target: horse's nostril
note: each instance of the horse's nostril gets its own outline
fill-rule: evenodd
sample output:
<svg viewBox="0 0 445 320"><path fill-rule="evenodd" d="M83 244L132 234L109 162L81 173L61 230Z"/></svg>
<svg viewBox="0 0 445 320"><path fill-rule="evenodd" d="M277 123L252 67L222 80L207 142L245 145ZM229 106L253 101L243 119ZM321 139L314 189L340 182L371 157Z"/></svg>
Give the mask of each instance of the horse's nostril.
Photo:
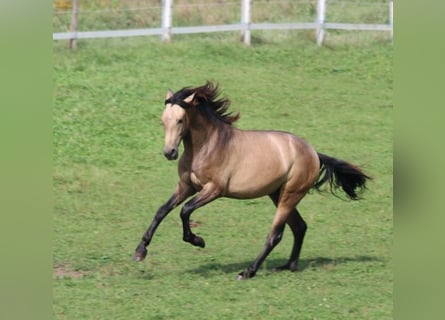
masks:
<svg viewBox="0 0 445 320"><path fill-rule="evenodd" d="M165 157L169 160L175 160L177 158L178 154L177 149L173 148L171 149L165 149L164 152Z"/></svg>

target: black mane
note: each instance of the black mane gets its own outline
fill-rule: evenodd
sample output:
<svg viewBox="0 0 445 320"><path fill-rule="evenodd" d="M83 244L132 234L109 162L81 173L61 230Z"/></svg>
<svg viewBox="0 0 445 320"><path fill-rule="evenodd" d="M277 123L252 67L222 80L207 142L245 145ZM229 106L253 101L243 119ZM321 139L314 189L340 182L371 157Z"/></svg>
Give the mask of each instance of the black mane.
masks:
<svg viewBox="0 0 445 320"><path fill-rule="evenodd" d="M176 104L184 108L190 107L183 101L192 94L195 93L194 99L198 102L197 109L211 121L218 120L230 125L239 119L239 113L232 114L234 113L227 111L231 103L229 99L225 98L218 98L220 91L218 85L211 82L207 81L205 85L198 87L185 87L178 91L166 102Z"/></svg>

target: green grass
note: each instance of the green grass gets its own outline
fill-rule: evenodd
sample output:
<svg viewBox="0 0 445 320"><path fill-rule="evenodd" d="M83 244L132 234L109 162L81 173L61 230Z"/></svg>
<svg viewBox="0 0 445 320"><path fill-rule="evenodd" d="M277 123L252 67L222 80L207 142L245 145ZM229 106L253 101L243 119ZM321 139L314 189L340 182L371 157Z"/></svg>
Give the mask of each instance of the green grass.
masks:
<svg viewBox="0 0 445 320"><path fill-rule="evenodd" d="M378 40L349 44L334 44L320 49L299 33L290 33L272 40L258 33L255 45L248 48L234 41L232 35L178 36L172 44L162 44L158 39L144 38L80 41L78 52L67 51L64 43L54 43L54 106L53 110L54 206L53 259L54 263L53 314L55 319L392 319L392 313L392 124L392 47ZM374 178L361 202L344 201L327 194L312 193L305 198L299 208L309 227L301 255L300 272L274 272L273 268L285 262L293 243L288 229L283 240L271 254L253 280L236 282L235 275L250 264L262 247L274 213L272 203L266 198L246 201L220 199L196 211L191 217L200 224L193 230L206 240L206 249L200 249L183 242L179 210L172 212L157 230L145 261L137 264L131 260L134 249L157 209L173 192L177 179L176 162L166 161L162 154L163 134L160 117L167 88L177 90L184 86L203 84L206 79L219 81L224 93L232 99L232 110L241 112L240 128L287 130L305 137L318 151L359 164Z"/></svg>

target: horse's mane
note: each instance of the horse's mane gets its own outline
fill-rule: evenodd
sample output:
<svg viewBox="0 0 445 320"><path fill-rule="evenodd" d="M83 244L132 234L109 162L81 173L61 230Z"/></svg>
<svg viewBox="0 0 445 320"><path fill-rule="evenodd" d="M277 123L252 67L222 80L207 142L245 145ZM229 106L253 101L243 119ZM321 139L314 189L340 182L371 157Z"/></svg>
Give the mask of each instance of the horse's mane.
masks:
<svg viewBox="0 0 445 320"><path fill-rule="evenodd" d="M185 87L173 94L172 100L182 101L195 92L195 98L198 102L198 110L204 115L212 121L219 120L230 125L239 119L239 113L227 112L231 102L228 98L217 98L220 94L219 85L208 81L203 86L197 87Z"/></svg>

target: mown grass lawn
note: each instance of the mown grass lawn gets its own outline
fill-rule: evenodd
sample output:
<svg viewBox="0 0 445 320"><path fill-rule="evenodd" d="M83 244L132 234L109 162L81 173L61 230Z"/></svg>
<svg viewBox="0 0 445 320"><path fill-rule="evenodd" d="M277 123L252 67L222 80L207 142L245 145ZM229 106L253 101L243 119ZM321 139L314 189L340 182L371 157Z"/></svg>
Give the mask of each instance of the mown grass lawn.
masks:
<svg viewBox="0 0 445 320"><path fill-rule="evenodd" d="M279 39L260 41L247 48L225 35L183 36L168 45L150 38L81 41L77 52L67 51L63 43L54 43L54 105L53 109L54 211L53 261L54 265L53 314L56 319L392 319L392 314L392 149L392 47L387 43L376 41L334 45L318 49L313 42L289 34ZM304 137L320 152L359 164L374 178L361 202L344 201L327 194L312 193L303 200L299 208L309 227L301 254L300 271L276 273L272 268L286 262L293 241L288 230L283 240L266 261L253 280L235 281L236 274L251 263L262 248L274 212L272 203L267 198L244 201L220 199L196 211L191 218L199 223L194 231L206 239L206 249L200 249L183 242L179 209L172 212L158 229L143 263L135 263L131 259L134 249L157 209L173 192L177 179L176 162L167 162L162 154L163 134L160 118L166 90L204 84L207 79L219 82L223 91L232 101L232 110L242 113L237 127L252 129L276 129L290 131Z"/></svg>

